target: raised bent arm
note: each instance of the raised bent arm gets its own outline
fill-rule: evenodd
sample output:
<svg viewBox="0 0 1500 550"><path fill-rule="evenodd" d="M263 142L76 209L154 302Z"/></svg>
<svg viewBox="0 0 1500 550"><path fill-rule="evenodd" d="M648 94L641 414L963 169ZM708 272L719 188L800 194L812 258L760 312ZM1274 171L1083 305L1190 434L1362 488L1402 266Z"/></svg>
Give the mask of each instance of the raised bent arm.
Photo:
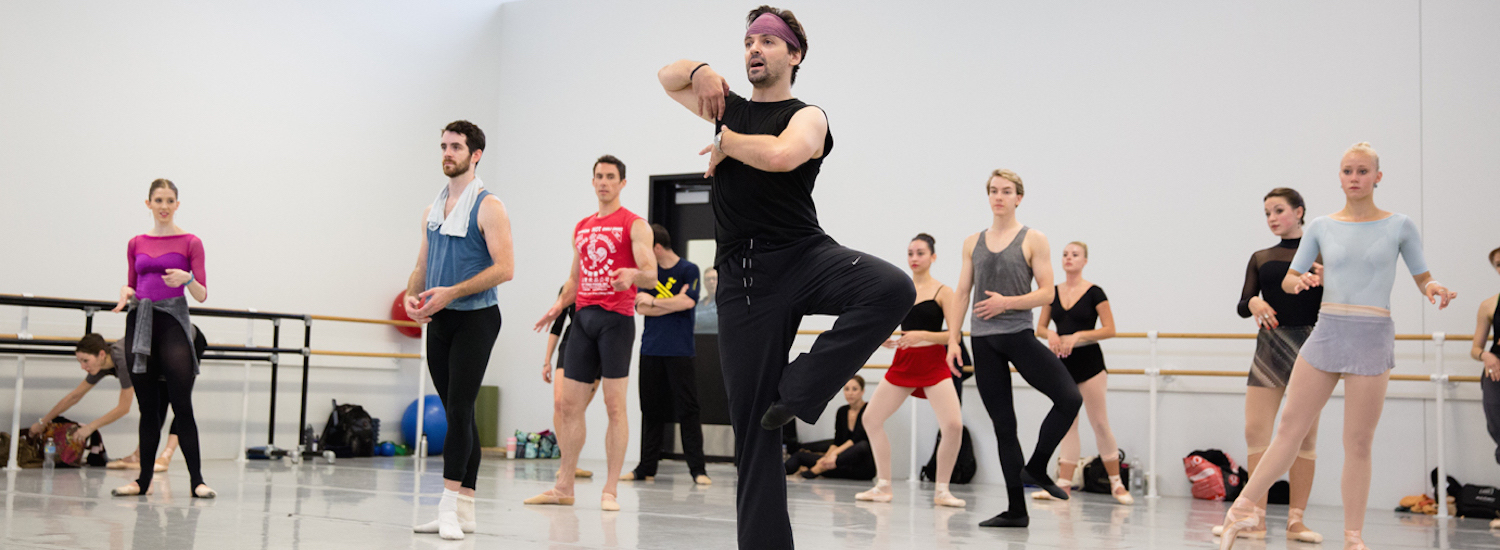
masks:
<svg viewBox="0 0 1500 550"><path fill-rule="evenodd" d="M658 79L669 96L697 116L712 123L722 117L725 104L725 97L729 92L727 81L710 67L703 63L686 59L682 59L667 65L658 71Z"/></svg>
<svg viewBox="0 0 1500 550"><path fill-rule="evenodd" d="M826 116L818 107L809 106L801 109L793 116L781 134L775 136L742 134L724 127L719 146L724 154L759 170L770 172L789 172L813 159L821 157L828 128Z"/></svg>
<svg viewBox="0 0 1500 550"><path fill-rule="evenodd" d="M513 247L510 224L506 210L500 200L489 195L481 204L478 222L493 264L474 276L453 286L454 294L458 297L468 296L500 285L513 279L514 271Z"/></svg>
<svg viewBox="0 0 1500 550"><path fill-rule="evenodd" d="M1024 310L1047 306L1053 302L1055 295L1053 270L1050 261L1050 246L1045 235L1039 231L1033 230L1028 232L1026 240L1023 244L1029 246L1032 252L1029 261L1037 287L1035 290L1013 298L1006 309L1013 310Z"/></svg>

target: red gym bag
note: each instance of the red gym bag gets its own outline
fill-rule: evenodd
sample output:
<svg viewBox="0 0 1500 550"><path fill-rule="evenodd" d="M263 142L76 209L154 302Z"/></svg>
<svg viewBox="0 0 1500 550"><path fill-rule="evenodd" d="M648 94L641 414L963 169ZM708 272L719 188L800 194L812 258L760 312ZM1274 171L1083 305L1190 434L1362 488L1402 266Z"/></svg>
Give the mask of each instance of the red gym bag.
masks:
<svg viewBox="0 0 1500 550"><path fill-rule="evenodd" d="M1234 500L1239 495L1248 476L1244 469L1237 466L1231 458L1221 451L1214 449L1194 451L1183 459L1186 474L1192 485L1192 494L1195 498L1218 501Z"/></svg>

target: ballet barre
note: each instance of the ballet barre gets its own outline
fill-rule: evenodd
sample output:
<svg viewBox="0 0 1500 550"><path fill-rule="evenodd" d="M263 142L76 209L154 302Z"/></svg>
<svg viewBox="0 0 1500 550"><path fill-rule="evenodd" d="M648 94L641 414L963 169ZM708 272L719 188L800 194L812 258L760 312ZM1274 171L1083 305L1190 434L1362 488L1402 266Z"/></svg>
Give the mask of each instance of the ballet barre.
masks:
<svg viewBox="0 0 1500 550"><path fill-rule="evenodd" d="M248 428L251 365L255 362L270 363L271 369L268 416L267 453L283 454L274 444L279 363L281 354L301 355L302 361L298 432L307 424L307 403L311 356L325 356L403 359L425 359L424 354L323 350L311 349L311 325L314 320L408 327L421 327L415 322L335 316L262 312L254 309L239 310L193 307L189 309L191 316L247 319L245 345L209 344L202 359L218 361L244 361L239 462L247 460ZM98 312L111 310L117 303L112 302L36 296L28 294L0 294L0 306L20 307L20 328L17 334L0 334L0 355L16 355L17 363L11 432L19 434L27 355L72 356L78 338L34 335L29 332L31 308L82 310L85 314L85 334L92 332L94 317ZM303 325L302 347L281 347L281 324L283 320L301 321ZM273 329L271 346L255 346L254 341L254 325L255 321L271 321ZM8 470L16 469L18 437L12 437ZM425 391L425 377L419 368L418 399ZM423 413L419 406L418 421L420 431Z"/></svg>
<svg viewBox="0 0 1500 550"><path fill-rule="evenodd" d="M1148 331L1144 332L1119 332L1113 338L1147 339L1149 343L1149 369L1110 369L1108 373L1119 375L1143 375L1148 377L1148 459L1146 475L1147 498L1158 498L1159 463L1158 442L1159 392L1163 377L1176 376L1246 378L1248 371L1176 369L1159 368L1158 343L1164 339L1232 340L1252 340L1258 338L1256 333L1184 333ZM1445 450L1446 419L1445 415L1446 391L1452 384L1460 382L1475 383L1480 382L1481 376L1450 375L1445 372L1445 356L1443 344L1451 342L1470 343L1468 338L1449 339L1444 331L1428 334L1398 334L1393 338L1397 341L1431 341L1437 344L1435 357L1436 373L1424 375L1391 373L1390 380L1408 382L1432 382L1436 404L1435 413L1438 479L1446 479ZM917 439L912 436L910 449L911 467L909 482L917 483ZM797 335L819 335L823 330L806 329L797 331ZM865 364L864 369L887 369L891 365L879 364ZM916 407L912 407L910 415L914 435L917 419ZM1447 507L1438 506L1437 518L1447 518ZM965 366L962 371L973 373L973 366ZM902 331L896 331L893 335L900 335ZM964 336L970 336L966 330Z"/></svg>

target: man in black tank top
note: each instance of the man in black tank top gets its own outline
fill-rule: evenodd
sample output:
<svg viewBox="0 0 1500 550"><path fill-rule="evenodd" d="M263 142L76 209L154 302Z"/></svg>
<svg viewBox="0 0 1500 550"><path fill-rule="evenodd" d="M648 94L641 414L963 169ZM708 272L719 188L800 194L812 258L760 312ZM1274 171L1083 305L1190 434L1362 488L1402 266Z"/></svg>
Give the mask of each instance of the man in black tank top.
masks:
<svg viewBox="0 0 1500 550"><path fill-rule="evenodd" d="M792 97L791 86L807 52L807 37L791 12L763 6L750 12L744 41L746 73L754 89L749 101L731 92L725 79L705 63L682 59L661 69L658 76L669 96L703 119L715 123L714 142L700 153L711 154L706 177L715 177L712 199L716 220L720 357L736 439L738 536L740 548L775 549L793 547L781 450L781 427L795 418L815 423L833 397L898 325L916 297L903 271L886 262L839 245L820 228L811 194L824 157L834 148L825 112ZM809 352L788 363L787 357L803 315L838 315L833 328L820 336Z"/></svg>

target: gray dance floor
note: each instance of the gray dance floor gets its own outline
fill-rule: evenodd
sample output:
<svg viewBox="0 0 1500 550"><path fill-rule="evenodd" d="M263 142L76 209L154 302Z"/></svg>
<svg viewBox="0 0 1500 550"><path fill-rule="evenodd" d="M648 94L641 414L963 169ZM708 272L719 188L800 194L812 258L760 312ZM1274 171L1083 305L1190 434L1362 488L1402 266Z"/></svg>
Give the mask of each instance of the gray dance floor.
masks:
<svg viewBox="0 0 1500 550"><path fill-rule="evenodd" d="M411 524L433 517L441 484L441 459L378 458L340 460L336 464L253 461L243 467L231 461L207 461L204 474L220 494L216 500L189 499L188 477L180 458L148 497L114 498L108 490L129 481L134 474L100 469L59 470L48 480L39 469L6 473L5 513L0 528L0 547L7 549L228 549L551 548L734 549L734 470L726 465L710 465L714 486L694 486L681 462L663 462L663 475L652 482L621 483L621 512L602 513L597 506L602 480L580 480L577 507L526 507L520 501L549 487L558 462L489 460L484 464L478 497L479 531L456 543L410 532ZM899 480L894 504L855 503L853 495L868 486L865 482L790 480L790 508L800 549L1071 548L1214 548L1208 528L1222 518L1223 504L1185 498L1139 499L1135 506L1120 506L1104 495L1087 494L1066 503L1032 503L1032 526L1025 530L984 529L975 524L1004 509L1003 486L955 486L956 495L969 501L968 509L932 509L929 484L915 491ZM1375 548L1500 548L1500 538L1481 520L1448 520L1371 509L1365 539ZM1272 540L1241 543L1237 548L1341 548L1341 511L1330 507L1309 509L1307 523L1331 539L1321 545L1288 543L1281 536L1285 508L1272 507ZM602 476L603 463L585 462Z"/></svg>

